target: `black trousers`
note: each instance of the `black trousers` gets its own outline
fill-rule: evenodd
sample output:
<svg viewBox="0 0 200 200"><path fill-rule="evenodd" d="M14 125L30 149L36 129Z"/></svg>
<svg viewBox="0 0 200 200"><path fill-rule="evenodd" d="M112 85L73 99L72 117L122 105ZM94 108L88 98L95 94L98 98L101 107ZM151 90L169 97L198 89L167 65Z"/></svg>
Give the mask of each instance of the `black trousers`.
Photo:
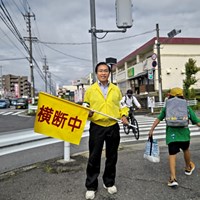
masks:
<svg viewBox="0 0 200 200"><path fill-rule="evenodd" d="M115 183L116 170L116 166L118 155L118 148L120 141L119 125L117 122L115 125L108 127L103 127L95 124L91 122L90 124L89 135L90 133L89 140L89 157L86 172L87 176L85 185L88 191L89 190L97 190L98 186L98 178L100 171L101 162L101 158L103 146L105 141L106 148L105 155L106 156L105 167L103 175L103 181L106 187L110 187L114 185Z"/></svg>

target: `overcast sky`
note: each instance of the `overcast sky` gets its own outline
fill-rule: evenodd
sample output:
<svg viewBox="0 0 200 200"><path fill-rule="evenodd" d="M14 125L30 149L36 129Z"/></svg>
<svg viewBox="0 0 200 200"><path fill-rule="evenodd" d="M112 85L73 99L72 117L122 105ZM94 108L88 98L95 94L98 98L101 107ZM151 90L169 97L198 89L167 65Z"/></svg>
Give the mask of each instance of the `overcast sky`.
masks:
<svg viewBox="0 0 200 200"><path fill-rule="evenodd" d="M91 34L88 32L91 27L90 16L90 0L2 0L18 31L22 38L28 36L27 27L23 15L26 14L26 9L30 6L30 13L35 15L35 20L31 16L31 23L32 37L37 37L38 41L33 43L33 56L37 63L41 71L44 64L44 58L46 57L49 70L52 75L52 81L60 85L69 85L74 80L84 77L92 71ZM134 22L132 28L127 29L126 33L109 33L104 37L105 33L98 33L97 36L104 39L98 39L98 61L104 61L108 57L115 57L118 61L126 56L157 35L155 29L157 23L159 24L161 37L167 37L167 33L174 29L181 29L181 33L177 37L200 37L200 28L199 24L200 14L199 10L200 4L200 0L164 0L166 1L155 0L151 1L147 0L132 0L133 5L132 14ZM28 54L24 47L16 38L2 20L6 16L0 8L1 17L0 22L0 66L2 66L1 74L14 74L22 76L28 76L30 82L30 69L28 59L27 61ZM96 0L96 28L106 30L117 30L116 23L115 4L115 0ZM40 90L45 90L44 83L39 72L38 68L34 66L35 87ZM26 41L27 48L30 44Z"/></svg>

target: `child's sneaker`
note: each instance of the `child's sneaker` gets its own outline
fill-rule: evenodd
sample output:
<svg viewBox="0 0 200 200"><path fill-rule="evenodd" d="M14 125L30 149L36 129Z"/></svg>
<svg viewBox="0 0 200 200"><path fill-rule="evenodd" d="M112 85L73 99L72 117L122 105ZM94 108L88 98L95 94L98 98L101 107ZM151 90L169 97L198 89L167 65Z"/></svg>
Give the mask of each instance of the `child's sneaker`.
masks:
<svg viewBox="0 0 200 200"><path fill-rule="evenodd" d="M192 162L190 162L190 169L185 169L185 174L188 175L192 175L192 174L195 169L195 164Z"/></svg>
<svg viewBox="0 0 200 200"><path fill-rule="evenodd" d="M178 183L176 179L172 179L174 180L170 179L168 182L168 186L171 187L173 187L178 186Z"/></svg>

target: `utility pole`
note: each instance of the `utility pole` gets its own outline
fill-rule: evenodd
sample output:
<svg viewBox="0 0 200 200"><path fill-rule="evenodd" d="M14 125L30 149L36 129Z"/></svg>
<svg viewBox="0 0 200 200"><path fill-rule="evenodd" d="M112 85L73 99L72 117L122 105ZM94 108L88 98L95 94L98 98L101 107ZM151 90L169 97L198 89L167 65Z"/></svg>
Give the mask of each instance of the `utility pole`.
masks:
<svg viewBox="0 0 200 200"><path fill-rule="evenodd" d="M157 41L157 45L156 43L157 49L157 56L158 72L158 81L159 97L159 102L162 102L162 80L161 65L160 47L159 34L159 24L156 24ZM168 33L168 37L171 38L172 38L176 35L182 32L180 31L182 30L178 30L174 29L172 31Z"/></svg>
<svg viewBox="0 0 200 200"><path fill-rule="evenodd" d="M158 66L158 82L159 98L159 102L162 102L162 81L161 68L161 64L160 53L160 49L159 34L159 24L156 24L157 41L157 45L156 43L157 49L157 60L158 64L157 62Z"/></svg>
<svg viewBox="0 0 200 200"><path fill-rule="evenodd" d="M92 57L93 73L93 83L97 82L96 81L95 71L95 67L98 61L97 58L97 39L95 33L96 35L96 19L95 4L95 0L90 0L90 7L91 23L91 34L92 50Z"/></svg>
<svg viewBox="0 0 200 200"><path fill-rule="evenodd" d="M54 94L52 92L52 83L51 76L51 72L48 71L49 84L50 94Z"/></svg>
<svg viewBox="0 0 200 200"><path fill-rule="evenodd" d="M24 37L25 40L29 41L29 59L30 69L31 85L31 97L34 98L35 96L35 84L34 80L33 65L32 47L32 41L38 39L34 37L32 37L31 28L31 17L34 17L35 20L35 16L34 14L30 14L30 12L27 12L24 16L24 18L28 21L26 22L27 26L27 32L29 32L29 37Z"/></svg>
<svg viewBox="0 0 200 200"><path fill-rule="evenodd" d="M2 68L4 67L0 66L1 80L1 81L0 85L1 83L0 87L1 86L0 90L1 94L0 97L1 99L4 95L3 94L3 74L2 76L3 72L2 74Z"/></svg>
<svg viewBox="0 0 200 200"><path fill-rule="evenodd" d="M49 69L49 68L46 61L46 55L44 59L44 64L43 68L45 76L45 92L47 92L47 72Z"/></svg>

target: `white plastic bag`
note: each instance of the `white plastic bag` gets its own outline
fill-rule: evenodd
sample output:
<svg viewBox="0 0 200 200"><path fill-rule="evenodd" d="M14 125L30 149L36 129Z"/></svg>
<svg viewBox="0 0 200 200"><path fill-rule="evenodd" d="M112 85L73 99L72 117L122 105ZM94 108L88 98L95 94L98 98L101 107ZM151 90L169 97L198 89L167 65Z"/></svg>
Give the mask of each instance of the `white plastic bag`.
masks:
<svg viewBox="0 0 200 200"><path fill-rule="evenodd" d="M151 162L157 163L160 162L160 155L159 146L157 140L152 138L149 138L147 142L146 143L144 155L144 158L150 161Z"/></svg>

